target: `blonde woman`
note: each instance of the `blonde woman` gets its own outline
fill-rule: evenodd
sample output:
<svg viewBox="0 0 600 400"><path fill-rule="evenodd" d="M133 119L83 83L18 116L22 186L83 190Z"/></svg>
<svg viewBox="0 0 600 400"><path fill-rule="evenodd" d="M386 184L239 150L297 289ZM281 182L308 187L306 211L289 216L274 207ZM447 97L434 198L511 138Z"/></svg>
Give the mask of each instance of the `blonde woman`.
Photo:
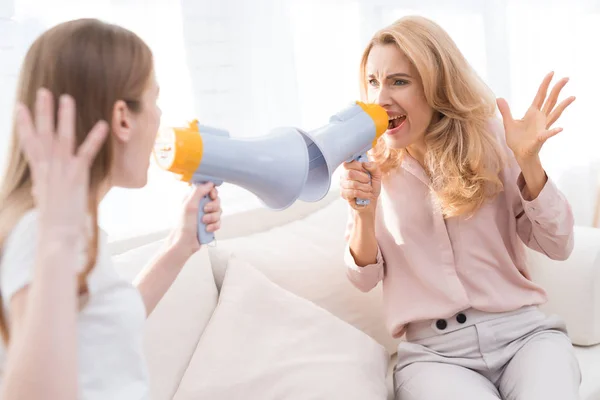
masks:
<svg viewBox="0 0 600 400"><path fill-rule="evenodd" d="M180 224L169 237L163 249L144 271L135 286L121 278L111 263L104 234L97 227L98 203L112 187L139 188L146 184L149 159L162 114L157 105L158 85L155 78L152 53L145 43L131 31L95 20L83 19L60 24L41 35L30 48L22 66L17 93L17 109L8 169L0 189L0 326L5 344L0 359L3 399L86 399L137 400L150 398L147 372L142 350L143 323L168 289L186 261L200 246L196 238L198 204L203 195L210 193L213 200L207 204L204 220L211 232L219 228L220 208L216 190L209 185L198 187L186 201Z"/></svg>
<svg viewBox="0 0 600 400"><path fill-rule="evenodd" d="M573 248L573 217L569 204L543 169L538 153L545 141L562 130L551 127L574 97L555 104L566 79L560 80L547 97L552 74L546 75L526 115L515 121L505 100L497 99L475 73L446 32L434 22L420 17L406 17L377 32L365 50L361 66L364 99L384 106L390 117L388 131L376 146L367 165L348 163L341 179L342 195L352 207L348 228L346 260L349 279L362 291L369 291L382 281L386 320L393 337L407 336L398 348L398 360L394 374L396 400L447 399L481 400L494 399L516 400L579 399L580 371L563 323L558 317L545 315L536 307L547 300L544 289L530 280L524 253L524 245L557 260L567 259ZM358 207L354 201L355 197L372 199L367 207ZM495 118L496 103L504 121ZM372 174L372 186L365 170Z"/></svg>

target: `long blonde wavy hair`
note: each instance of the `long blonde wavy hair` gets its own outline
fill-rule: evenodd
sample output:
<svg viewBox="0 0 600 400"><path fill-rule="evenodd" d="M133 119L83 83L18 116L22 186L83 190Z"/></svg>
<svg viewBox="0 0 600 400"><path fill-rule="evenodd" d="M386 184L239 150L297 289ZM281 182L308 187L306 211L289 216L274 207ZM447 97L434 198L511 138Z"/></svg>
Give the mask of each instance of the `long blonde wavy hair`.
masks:
<svg viewBox="0 0 600 400"><path fill-rule="evenodd" d="M63 94L70 94L76 102L76 141L79 146L95 123L100 120L111 121L113 108L117 100L124 100L131 111L136 113L141 111L141 97L149 82L153 68L153 56L148 46L135 34L123 28L93 19L82 19L62 23L43 33L30 47L23 62L17 87L17 99L35 112L36 91L41 87L48 88L56 99ZM12 230L25 213L35 207L31 191L32 183L29 166L19 146L15 126L13 121L12 139L6 171L0 186L0 256L6 240ZM87 293L86 279L96 262L98 234L97 217L100 185L107 181L112 159L112 143L107 139L95 158L90 171L90 212L95 226L88 250L86 267L79 277L79 294ZM0 292L0 334L6 344L9 337Z"/></svg>
<svg viewBox="0 0 600 400"><path fill-rule="evenodd" d="M502 148L490 127L490 120L495 117L496 103L495 96L466 60L450 36L435 22L421 16L408 16L377 32L367 46L363 54L360 67L361 98L367 99L367 62L371 49L377 45L396 45L407 57L417 70L422 80L426 101L434 111L434 116L424 136L426 146L425 169L430 177L435 199L445 217L471 215L489 199L493 197L503 189L499 175L504 159ZM382 137L371 152L371 156L385 175L399 166L406 150L389 148Z"/></svg>

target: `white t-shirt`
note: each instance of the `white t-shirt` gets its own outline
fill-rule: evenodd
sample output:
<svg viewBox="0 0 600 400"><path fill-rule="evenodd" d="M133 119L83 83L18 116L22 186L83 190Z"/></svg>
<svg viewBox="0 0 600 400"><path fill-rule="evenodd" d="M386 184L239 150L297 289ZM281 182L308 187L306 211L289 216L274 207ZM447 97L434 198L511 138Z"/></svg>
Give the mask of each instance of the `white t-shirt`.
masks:
<svg viewBox="0 0 600 400"><path fill-rule="evenodd" d="M78 315L78 335L80 400L145 400L149 398L149 379L143 352L143 328L146 316L145 306L138 290L129 282L120 277L113 265L107 247L106 234L101 231L99 236L97 264L87 278L89 299ZM11 296L32 281L37 239L37 211L33 210L24 215L5 242L0 263L0 291L5 311L10 324L8 309ZM4 346L0 344L0 382L2 378L6 355ZM88 258L82 254L82 260Z"/></svg>

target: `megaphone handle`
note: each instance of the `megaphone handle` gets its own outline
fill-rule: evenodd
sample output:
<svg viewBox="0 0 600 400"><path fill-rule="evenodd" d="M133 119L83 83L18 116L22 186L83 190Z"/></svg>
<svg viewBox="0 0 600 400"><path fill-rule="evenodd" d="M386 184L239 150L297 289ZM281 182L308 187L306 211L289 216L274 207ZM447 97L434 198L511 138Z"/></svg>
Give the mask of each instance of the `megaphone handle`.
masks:
<svg viewBox="0 0 600 400"><path fill-rule="evenodd" d="M199 205L197 220L198 222L198 230L197 234L198 240L201 245L205 245L210 243L214 241L214 233L206 231L207 225L201 220L205 214L204 209L206 205L211 201L210 197L208 194L202 198Z"/></svg>
<svg viewBox="0 0 600 400"><path fill-rule="evenodd" d="M369 199L364 199L356 198L356 204L362 206L366 206L371 203ZM368 158L366 153L363 154L358 156L356 159L359 162L368 162ZM367 171L368 176L369 174L369 178L371 178L371 176L369 172ZM371 180L370 179L369 184L371 184Z"/></svg>

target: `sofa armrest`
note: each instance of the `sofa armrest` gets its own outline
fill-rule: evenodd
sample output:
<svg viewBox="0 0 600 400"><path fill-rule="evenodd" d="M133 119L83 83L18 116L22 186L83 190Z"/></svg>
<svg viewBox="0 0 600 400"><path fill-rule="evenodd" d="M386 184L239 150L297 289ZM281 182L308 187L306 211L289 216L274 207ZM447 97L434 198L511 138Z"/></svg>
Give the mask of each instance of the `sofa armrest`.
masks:
<svg viewBox="0 0 600 400"><path fill-rule="evenodd" d="M542 311L551 314L557 314L564 319L572 341L575 345L586 346L600 343L600 265L599 261L600 249L600 229L588 227L576 226L574 233L574 249L570 257L564 261L555 261L533 250L527 249L529 268L532 280L546 289L549 299L547 303L541 306Z"/></svg>

